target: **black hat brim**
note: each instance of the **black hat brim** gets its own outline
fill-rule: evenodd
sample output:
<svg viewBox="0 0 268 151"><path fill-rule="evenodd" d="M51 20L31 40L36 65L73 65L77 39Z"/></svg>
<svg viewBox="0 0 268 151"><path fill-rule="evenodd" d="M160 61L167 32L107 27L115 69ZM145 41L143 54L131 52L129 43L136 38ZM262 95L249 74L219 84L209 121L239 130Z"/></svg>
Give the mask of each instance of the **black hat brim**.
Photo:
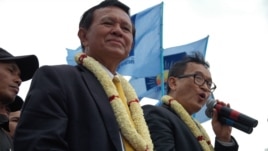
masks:
<svg viewBox="0 0 268 151"><path fill-rule="evenodd" d="M34 55L25 55L23 56L14 56L10 57L0 58L0 61L15 61L18 66L20 70L21 74L21 79L22 81L26 81L32 78L33 75L38 68L39 67L39 63L38 58Z"/></svg>

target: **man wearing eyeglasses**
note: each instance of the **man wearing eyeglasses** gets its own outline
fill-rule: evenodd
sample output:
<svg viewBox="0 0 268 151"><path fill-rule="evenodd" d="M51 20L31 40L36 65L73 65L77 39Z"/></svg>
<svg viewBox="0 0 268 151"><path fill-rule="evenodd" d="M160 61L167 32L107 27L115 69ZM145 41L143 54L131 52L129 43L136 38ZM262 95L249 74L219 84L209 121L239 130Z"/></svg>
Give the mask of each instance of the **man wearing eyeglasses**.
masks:
<svg viewBox="0 0 268 151"><path fill-rule="evenodd" d="M235 139L231 135L232 128L230 126L224 125L219 122L216 110L213 110L212 123L212 127L216 137L214 147L211 143L209 136L199 122L193 119L192 115L196 113L205 105L207 100L211 94L216 88L216 86L212 80L211 74L209 70L209 64L205 61L203 56L198 53L194 53L193 55L188 55L182 60L174 64L170 69L167 81L167 95L162 97L162 106L157 106L147 105L143 106L144 114L146 122L147 122L154 145L155 151L208 151L212 150L219 151L238 151L238 145ZM218 102L225 106L229 107L229 104L225 104L224 102L217 100Z"/></svg>

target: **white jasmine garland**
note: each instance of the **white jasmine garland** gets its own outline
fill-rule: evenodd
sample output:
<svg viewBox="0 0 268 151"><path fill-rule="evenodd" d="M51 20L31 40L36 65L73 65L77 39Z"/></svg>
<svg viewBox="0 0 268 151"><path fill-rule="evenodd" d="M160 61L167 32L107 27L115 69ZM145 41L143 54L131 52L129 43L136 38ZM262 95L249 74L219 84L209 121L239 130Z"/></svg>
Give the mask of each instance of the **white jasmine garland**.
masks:
<svg viewBox="0 0 268 151"><path fill-rule="evenodd" d="M189 114L179 102L168 95L164 95L162 98L162 100L165 104L170 106L176 113L185 123L189 128L193 134L199 142L202 147L204 151L212 151L214 150L208 135L207 134L203 127L189 115Z"/></svg>
<svg viewBox="0 0 268 151"><path fill-rule="evenodd" d="M102 67L100 63L93 58L83 53L78 53L75 57L76 62L82 65L92 72L97 78L103 87L108 97L116 118L118 124L121 130L122 135L124 136L136 151L153 151L153 145L148 128L143 115L143 112L140 106L138 98L132 86L128 82L125 78L120 75L118 75L124 91L133 121L135 126L133 125L128 117L128 113L121 100L115 86L112 81L112 80L107 73Z"/></svg>

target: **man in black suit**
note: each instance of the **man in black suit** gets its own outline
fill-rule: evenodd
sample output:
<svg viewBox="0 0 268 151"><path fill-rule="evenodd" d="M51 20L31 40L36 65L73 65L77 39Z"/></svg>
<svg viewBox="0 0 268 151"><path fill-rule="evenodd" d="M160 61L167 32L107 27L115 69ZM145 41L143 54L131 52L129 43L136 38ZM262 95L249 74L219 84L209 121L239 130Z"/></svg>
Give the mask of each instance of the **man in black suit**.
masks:
<svg viewBox="0 0 268 151"><path fill-rule="evenodd" d="M153 151L153 146L146 123L144 119L142 110L138 102L136 94L131 86L123 77L116 73L117 67L121 61L128 57L133 44L133 40L135 35L135 30L130 18L129 7L118 1L113 0L104 1L86 11L82 16L80 21L78 34L84 53L80 53L76 55L77 66L62 65L50 66L44 66L39 69L33 78L29 92L28 92L15 135L14 141L15 151L22 151L57 150L74 151Z"/></svg>
<svg viewBox="0 0 268 151"><path fill-rule="evenodd" d="M200 54L197 53L192 55L187 56L182 60L174 64L170 69L167 82L167 95L162 96L163 106L155 106L149 105L143 106L145 119L149 127L150 132L154 145L156 151L211 151L215 149L215 151L238 151L238 145L234 138L231 135L232 128L229 126L221 124L218 119L217 112L214 108L213 112L212 125L216 138L214 148L212 145L209 137L199 122L195 121L191 116L196 113L205 105L208 98L216 88L216 86L212 81L211 73L208 69L209 65ZM219 101L217 102L222 104L229 107L229 105Z"/></svg>

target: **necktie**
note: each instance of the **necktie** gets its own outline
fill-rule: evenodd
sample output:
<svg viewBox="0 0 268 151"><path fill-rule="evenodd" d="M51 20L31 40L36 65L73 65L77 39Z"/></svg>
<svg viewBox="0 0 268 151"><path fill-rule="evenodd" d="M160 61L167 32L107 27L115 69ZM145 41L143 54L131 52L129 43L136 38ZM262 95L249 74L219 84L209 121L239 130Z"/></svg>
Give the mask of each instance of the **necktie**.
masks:
<svg viewBox="0 0 268 151"><path fill-rule="evenodd" d="M122 86L120 82L120 80L116 75L113 79L113 82L119 94L120 99L121 97L122 102L124 105L124 106L126 109L128 113L129 117L131 117L131 116L128 105L127 104L127 100L124 93Z"/></svg>
<svg viewBox="0 0 268 151"><path fill-rule="evenodd" d="M122 86L120 82L120 80L116 75L113 79L113 82L119 94L120 99L121 97L122 102L124 105L124 106L126 109L129 116L128 116L133 125L134 125L133 120L132 120L129 108L127 104L127 100L124 94L124 92ZM134 150L124 137L125 136L122 136L123 140L124 148L125 146L125 151L134 151Z"/></svg>

